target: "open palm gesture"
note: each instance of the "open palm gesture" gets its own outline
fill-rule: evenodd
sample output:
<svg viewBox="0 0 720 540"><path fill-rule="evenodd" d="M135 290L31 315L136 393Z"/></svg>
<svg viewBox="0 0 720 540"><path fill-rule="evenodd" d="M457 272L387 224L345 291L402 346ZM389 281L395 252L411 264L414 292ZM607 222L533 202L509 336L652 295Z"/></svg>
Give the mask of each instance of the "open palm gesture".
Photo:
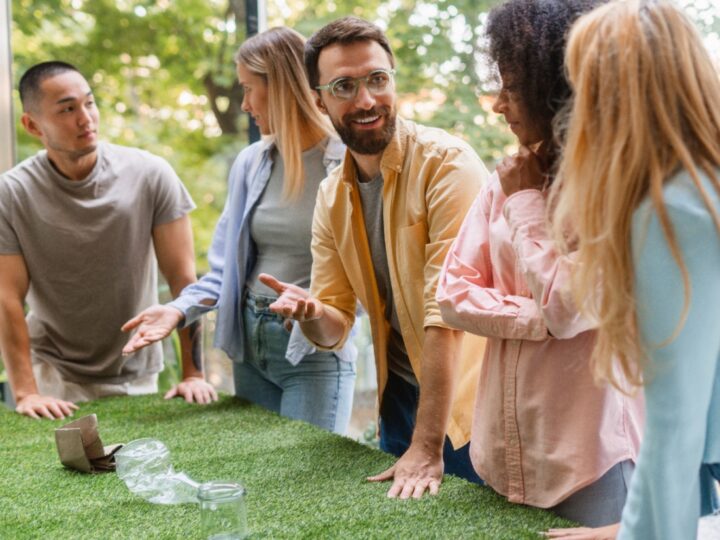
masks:
<svg viewBox="0 0 720 540"><path fill-rule="evenodd" d="M161 340L168 336L184 318L183 314L178 310L171 307L160 305L155 305L148 308L124 324L121 329L124 333L136 329L136 331L122 350L122 354L131 354L144 347Z"/></svg>

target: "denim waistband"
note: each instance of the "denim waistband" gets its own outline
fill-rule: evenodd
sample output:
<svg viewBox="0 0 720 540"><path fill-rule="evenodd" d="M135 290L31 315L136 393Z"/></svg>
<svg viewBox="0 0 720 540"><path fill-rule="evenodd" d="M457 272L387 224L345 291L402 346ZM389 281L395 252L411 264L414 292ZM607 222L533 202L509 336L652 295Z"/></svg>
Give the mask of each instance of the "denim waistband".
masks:
<svg viewBox="0 0 720 540"><path fill-rule="evenodd" d="M254 293L249 289L246 289L244 297L244 301L245 307L258 314L271 314L276 315L269 309L269 305L276 301L277 297L268 296Z"/></svg>

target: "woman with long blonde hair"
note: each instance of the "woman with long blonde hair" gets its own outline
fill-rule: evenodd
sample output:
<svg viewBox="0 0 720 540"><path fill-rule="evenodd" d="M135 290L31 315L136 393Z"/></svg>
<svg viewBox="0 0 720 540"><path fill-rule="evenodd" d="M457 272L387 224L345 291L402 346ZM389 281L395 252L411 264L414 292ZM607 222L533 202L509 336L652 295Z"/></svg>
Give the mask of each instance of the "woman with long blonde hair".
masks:
<svg viewBox="0 0 720 540"><path fill-rule="evenodd" d="M645 435L618 534L623 539L696 539L699 515L709 511L720 473L720 79L695 27L679 9L665 0L617 0L581 18L570 34L565 60L574 98L559 175L554 222L559 235L572 230L571 242L576 245L575 298L599 326L592 362L597 378L617 384L620 377L644 387L647 410ZM613 538L617 530L561 532L550 536L576 538Z"/></svg>
<svg viewBox="0 0 720 540"><path fill-rule="evenodd" d="M245 41L236 55L237 74L244 91L242 109L254 117L264 139L251 145L240 153L230 172L228 200L217 227L208 257L211 268L209 273L183 291L180 297L167 305L148 308L125 325L125 330L138 329L126 346L127 353L134 351L168 335L179 324L188 324L210 310L219 310L214 343L232 357L236 395L286 416L307 421L329 430L344 434L350 417L355 374L354 363L356 352L351 343L339 352L317 351L305 338L297 325L291 326L268 308L278 295L261 281L260 274L267 273L303 288L310 286L312 222L316 193L320 182L342 159L345 149L316 105L304 72L304 38L289 28L279 27L268 30Z"/></svg>

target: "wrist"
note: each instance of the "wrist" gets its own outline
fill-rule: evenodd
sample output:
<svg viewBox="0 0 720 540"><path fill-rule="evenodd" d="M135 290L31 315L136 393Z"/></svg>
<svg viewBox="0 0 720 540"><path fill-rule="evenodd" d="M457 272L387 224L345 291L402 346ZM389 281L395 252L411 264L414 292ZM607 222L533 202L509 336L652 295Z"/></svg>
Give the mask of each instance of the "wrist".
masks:
<svg viewBox="0 0 720 540"><path fill-rule="evenodd" d="M430 436L420 434L422 435L413 435L411 442L411 446L427 455L439 456L442 457L444 442L445 437Z"/></svg>
<svg viewBox="0 0 720 540"><path fill-rule="evenodd" d="M18 390L13 392L16 403L19 403L23 401L29 397L39 395L38 391L37 390L33 391L22 391Z"/></svg>
<svg viewBox="0 0 720 540"><path fill-rule="evenodd" d="M33 377L28 380L23 380L21 384L14 385L12 379L10 381L10 385L15 401L19 402L30 396L35 395L39 395L39 391L34 377Z"/></svg>

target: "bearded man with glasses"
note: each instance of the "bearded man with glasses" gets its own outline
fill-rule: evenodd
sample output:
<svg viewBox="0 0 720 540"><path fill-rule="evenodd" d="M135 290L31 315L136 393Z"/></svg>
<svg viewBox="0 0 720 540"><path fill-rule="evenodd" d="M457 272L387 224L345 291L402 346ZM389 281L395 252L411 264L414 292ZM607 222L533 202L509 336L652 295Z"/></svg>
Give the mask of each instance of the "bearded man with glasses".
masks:
<svg viewBox="0 0 720 540"><path fill-rule="evenodd" d="M425 127L397 117L394 60L386 35L372 23L351 16L332 22L313 35L306 43L305 60L310 86L317 91L317 106L327 114L348 149L343 162L320 186L314 214L312 249L313 259L311 293L266 275L260 278L280 295L270 309L300 323L305 336L319 348L334 349L342 347L353 325L358 299L369 315L380 395L380 447L400 458L390 469L368 479L372 481L393 480L388 496L406 498L438 493L443 470L480 483L468 457L471 419L479 372L478 353L484 346L484 339L450 329L442 320L435 295L439 271L465 215L489 173L469 145L439 129Z"/></svg>

